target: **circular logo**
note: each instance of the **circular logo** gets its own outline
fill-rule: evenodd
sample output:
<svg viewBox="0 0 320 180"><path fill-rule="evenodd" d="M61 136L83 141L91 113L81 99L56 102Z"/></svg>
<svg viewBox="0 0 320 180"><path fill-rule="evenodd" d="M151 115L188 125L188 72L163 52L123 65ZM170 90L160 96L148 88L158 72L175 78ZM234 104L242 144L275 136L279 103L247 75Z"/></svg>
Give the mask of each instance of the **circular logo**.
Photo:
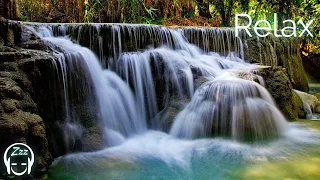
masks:
<svg viewBox="0 0 320 180"><path fill-rule="evenodd" d="M7 173L10 175L11 173L17 176L21 176L25 174L29 174L31 173L31 169L34 162L34 154L32 150L28 145L21 143L14 143L7 148L4 154L4 162L7 169Z"/></svg>

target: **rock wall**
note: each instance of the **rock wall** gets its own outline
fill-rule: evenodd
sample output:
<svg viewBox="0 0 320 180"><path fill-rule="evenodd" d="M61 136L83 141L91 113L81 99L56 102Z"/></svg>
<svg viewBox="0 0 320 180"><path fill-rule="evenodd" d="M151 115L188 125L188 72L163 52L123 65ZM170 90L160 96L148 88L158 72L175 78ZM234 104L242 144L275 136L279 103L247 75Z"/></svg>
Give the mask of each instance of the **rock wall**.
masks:
<svg viewBox="0 0 320 180"><path fill-rule="evenodd" d="M26 143L33 149L36 158L35 163L32 169L32 177L37 178L46 173L54 157L66 154L70 151L84 150L89 151L97 150L101 148L102 137L101 132L97 123L92 123L89 118L90 113L79 106L78 111L83 113L78 117L83 120L86 128L84 132L83 143L79 145L69 143L71 147L67 147L66 142L71 140L65 138L63 130L59 126L63 120L63 111L61 89L57 75L57 68L54 63L57 59L41 40L33 35L22 31L22 26L18 23L11 23L1 18L0 29L0 129L0 154L3 154L6 148L13 143L18 142ZM6 178L4 163L0 164L0 178ZM74 102L80 106L81 103ZM1 156L1 163L3 161Z"/></svg>
<svg viewBox="0 0 320 180"><path fill-rule="evenodd" d="M291 38L276 38L272 36L268 38L259 39L257 38L248 38L246 41L245 59L249 60L253 63L258 63L264 65L271 66L275 67L280 66L286 69L289 79L294 89L296 89L307 92L309 91L308 83L305 71L303 66L300 52L299 47L300 49L300 40Z"/></svg>
<svg viewBox="0 0 320 180"><path fill-rule="evenodd" d="M37 105L33 99L35 95L32 85L25 72L21 67L33 59L32 55L44 56L44 52L33 52L11 48L7 46L0 45L0 130L0 154L3 154L6 148L13 143L20 142L28 144L34 151L36 159L33 168L33 175L40 175L46 173L52 161L52 157L49 151L49 145L48 145L46 129L43 119L39 115L39 110ZM0 168L0 172L5 172L3 165Z"/></svg>

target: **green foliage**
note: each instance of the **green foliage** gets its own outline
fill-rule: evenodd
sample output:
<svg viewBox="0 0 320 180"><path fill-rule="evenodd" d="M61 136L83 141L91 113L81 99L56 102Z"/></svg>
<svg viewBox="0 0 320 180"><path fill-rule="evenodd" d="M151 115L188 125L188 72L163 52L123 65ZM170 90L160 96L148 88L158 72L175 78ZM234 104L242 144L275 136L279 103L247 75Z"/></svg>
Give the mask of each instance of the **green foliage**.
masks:
<svg viewBox="0 0 320 180"><path fill-rule="evenodd" d="M283 26L282 21L286 19L292 19L295 21L301 20L305 22L314 20L311 31L315 37L305 37L303 45L306 52L319 52L320 34L320 0L17 0L20 14L20 20L27 21L52 22L98 22L133 23L160 24L168 19L177 25L185 20L192 22L201 22L203 25L203 19L207 19L207 22L215 22L214 25L223 26L234 26L234 15L237 13L248 13L253 19L253 23L261 19L265 19L273 23L273 13L278 13L278 27ZM299 31L302 31L303 27L299 27Z"/></svg>

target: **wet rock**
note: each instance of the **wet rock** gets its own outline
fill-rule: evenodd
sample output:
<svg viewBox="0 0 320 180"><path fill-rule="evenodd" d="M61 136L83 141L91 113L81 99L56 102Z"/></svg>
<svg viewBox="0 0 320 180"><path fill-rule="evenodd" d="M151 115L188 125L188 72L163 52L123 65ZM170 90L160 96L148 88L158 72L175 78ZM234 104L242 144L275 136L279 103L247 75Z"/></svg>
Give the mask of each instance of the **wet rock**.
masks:
<svg viewBox="0 0 320 180"><path fill-rule="evenodd" d="M210 81L208 79L202 76L199 77L195 79L194 78L195 90L201 86L203 84L208 81Z"/></svg>
<svg viewBox="0 0 320 180"><path fill-rule="evenodd" d="M97 151L103 149L105 146L103 142L104 142L102 133L101 126L97 125L96 125L89 128L85 128L83 137L82 146L82 151L88 152Z"/></svg>
<svg viewBox="0 0 320 180"><path fill-rule="evenodd" d="M272 67L268 68L263 68L259 70L259 75L260 75L264 78L265 82L265 86L274 99L280 110L285 116L288 120L294 120L298 118L304 118L306 115L304 108L303 103L298 95L293 89L292 85L287 75L285 70L279 67Z"/></svg>
<svg viewBox="0 0 320 180"><path fill-rule="evenodd" d="M4 73L10 71L17 71L17 66L15 64L7 62L2 62L4 63L0 63L0 72L1 70L3 74ZM3 77L2 75L1 77Z"/></svg>
<svg viewBox="0 0 320 180"><path fill-rule="evenodd" d="M36 162L34 170L36 176L41 174L47 172L48 168L52 161L52 157L49 151L46 130L43 119L38 114L37 104L35 103L30 94L34 94L32 85L24 71L19 68L18 64L28 61L36 60L30 57L34 56L34 52L21 49L10 48L6 46L0 46L0 60L0 123L0 153L4 153L5 148L11 144L17 142L22 142L28 144L34 151L36 158Z"/></svg>
<svg viewBox="0 0 320 180"><path fill-rule="evenodd" d="M5 112L10 113L14 112L15 110L20 109L20 102L17 100L10 99L6 99L2 101L1 104Z"/></svg>
<svg viewBox="0 0 320 180"><path fill-rule="evenodd" d="M163 130L165 132L169 132L171 128L175 118L186 106L190 101L190 99L183 97L185 98L180 98L176 96L172 96L171 98L170 96L170 100L167 106L159 113L158 118L159 118L161 123L159 128Z"/></svg>
<svg viewBox="0 0 320 180"><path fill-rule="evenodd" d="M3 114L1 117L0 130L1 128L0 136L1 134L0 141L2 143L7 140L13 138L11 137L16 137L25 136L27 132L28 125L23 121L16 115L12 116L8 114Z"/></svg>
<svg viewBox="0 0 320 180"><path fill-rule="evenodd" d="M316 105L315 112L316 113L320 114L320 105L318 105L317 107Z"/></svg>
<svg viewBox="0 0 320 180"><path fill-rule="evenodd" d="M42 40L38 39L34 40L30 40L19 44L20 47L27 49L31 49L42 50L44 51L48 49L44 42Z"/></svg>
<svg viewBox="0 0 320 180"><path fill-rule="evenodd" d="M17 50L13 48L6 46L2 46L4 45L0 46L0 52L17 52Z"/></svg>
<svg viewBox="0 0 320 180"><path fill-rule="evenodd" d="M311 107L315 107L319 102L317 97L313 95L303 92L296 90L295 91L299 96L302 100L302 101L306 103Z"/></svg>
<svg viewBox="0 0 320 180"><path fill-rule="evenodd" d="M0 52L0 61L4 61L2 62L9 61L13 61L25 58L30 58L31 56L30 54L22 52Z"/></svg>
<svg viewBox="0 0 320 180"><path fill-rule="evenodd" d="M20 23L16 21L9 21L0 17L0 40L1 38L4 42L4 45L8 46L12 46L11 47L20 42L21 38L22 27Z"/></svg>
<svg viewBox="0 0 320 180"><path fill-rule="evenodd" d="M316 96L318 100L318 102L315 106L315 113L316 113L320 114L320 93L314 94L315 98Z"/></svg>
<svg viewBox="0 0 320 180"><path fill-rule="evenodd" d="M247 45L245 49L245 59L251 62L274 67L280 66L286 69L287 75L294 89L302 91L308 92L309 89L305 71L303 67L302 61L300 53L300 43L299 39L289 38L277 38L273 36L269 36L271 37L258 39L256 38L251 38L246 41Z"/></svg>
<svg viewBox="0 0 320 180"><path fill-rule="evenodd" d="M4 97L16 99L21 99L23 98L22 94L22 90L18 85L17 87L17 83L11 79L7 78L0 78L0 97Z"/></svg>

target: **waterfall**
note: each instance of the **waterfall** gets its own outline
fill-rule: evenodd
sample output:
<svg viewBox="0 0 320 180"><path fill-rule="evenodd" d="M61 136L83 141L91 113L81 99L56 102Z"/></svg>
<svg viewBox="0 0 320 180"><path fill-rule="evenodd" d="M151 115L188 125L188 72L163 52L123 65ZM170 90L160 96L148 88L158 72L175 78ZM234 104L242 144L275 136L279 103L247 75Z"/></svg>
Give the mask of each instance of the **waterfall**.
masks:
<svg viewBox="0 0 320 180"><path fill-rule="evenodd" d="M71 101L78 97L71 97L75 91L82 91L86 93L87 102L87 106L92 106L97 107L97 118L101 120L105 131L106 145L115 145L120 143L122 139L138 134L146 130L145 117L137 110L137 106L134 95L128 86L120 77L110 70L103 69L96 55L89 49L74 43L69 39L65 37L53 37L52 28L42 26L38 28L34 28L31 26L27 26L28 30L30 30L40 37L46 42L48 46L55 50L58 60L55 64L56 68L62 79L62 88L65 111L65 119L61 127L64 131L66 137L70 137L76 134L80 138L81 131L80 122L75 112L72 108ZM62 35L66 33L64 29L60 27L60 32Z"/></svg>
<svg viewBox="0 0 320 180"><path fill-rule="evenodd" d="M153 25L89 24L45 24L25 23L26 27L44 40L60 57L58 62L64 78L63 83L63 89L66 107L66 114L72 114L72 105L68 105L74 97L70 97L74 91L84 91L87 105L96 107L96 118L102 122L106 144L110 146L121 144L127 139L150 129L156 129L162 131L159 114L169 105L169 98L178 97L175 101L183 101L184 109L174 118L170 133L173 137L191 139L218 136L230 138L241 141L254 140L262 140L273 137L277 137L285 132L286 120L276 107L270 95L264 87L255 82L238 78L236 71L250 71L258 66L247 63L244 59L244 45L241 38L235 37L233 29L209 29L197 28L193 31L187 28L169 28ZM202 76L209 81L201 86L196 90L195 80ZM77 116L72 116L76 125L80 123L76 120Z"/></svg>
<svg viewBox="0 0 320 180"><path fill-rule="evenodd" d="M311 106L306 102L302 100L303 101L303 105L307 115L306 119L307 118L308 119L316 119L316 118L313 114L313 112Z"/></svg>
<svg viewBox="0 0 320 180"><path fill-rule="evenodd" d="M267 137L276 135L284 131L286 121L282 114L277 110L269 93L261 86L257 83L226 75L215 79L206 83L199 88L186 108L176 116L170 134L178 137L190 139L207 137L221 135L219 136L231 137L237 140L242 140L246 138L252 138L256 140L262 140Z"/></svg>
<svg viewBox="0 0 320 180"><path fill-rule="evenodd" d="M121 134L126 137L142 132L146 128L143 120L137 113L135 101L132 93L127 85L116 75L112 72L103 69L99 63L99 61L92 51L79 45L75 44L68 39L62 38L49 37L43 39L53 44L63 50L64 60L70 63L74 63L78 66L83 67L88 74L92 84L93 96L97 102L99 110L97 110L99 117L105 126Z"/></svg>

